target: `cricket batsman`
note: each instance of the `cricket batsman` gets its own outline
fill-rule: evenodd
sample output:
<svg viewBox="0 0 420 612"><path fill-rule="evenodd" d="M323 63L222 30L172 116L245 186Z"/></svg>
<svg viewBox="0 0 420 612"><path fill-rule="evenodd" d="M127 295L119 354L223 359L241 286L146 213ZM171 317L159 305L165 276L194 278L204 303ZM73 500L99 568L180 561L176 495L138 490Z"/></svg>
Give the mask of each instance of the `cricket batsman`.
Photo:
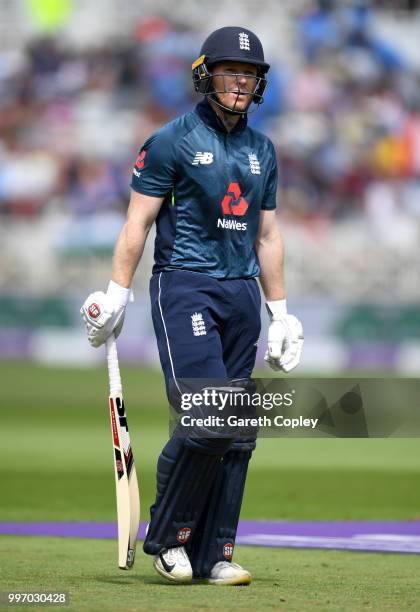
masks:
<svg viewBox="0 0 420 612"><path fill-rule="evenodd" d="M150 286L152 317L168 396L173 385L181 392L183 379L221 379L245 390L253 370L261 324L259 278L270 320L266 361L273 370L289 372L299 364L303 342L302 324L287 312L283 273L283 244L276 217L277 164L274 146L267 137L247 126L247 113L262 103L269 69L259 37L242 27L222 27L208 36L192 66L193 85L202 98L194 110L166 124L145 142L134 165L127 219L116 243L111 279L106 293L96 292L88 297L81 310L91 345L98 347L113 333L119 335L130 295L132 279L143 252L149 229L156 223L155 260ZM243 585L251 583L251 573L232 561L233 553L249 460L256 444L255 437L232 439L228 437L171 437L161 452L157 466L157 491L143 550L152 556L155 571L172 583L188 583L204 579L214 585ZM90 316L92 301L99 306L100 315Z"/></svg>

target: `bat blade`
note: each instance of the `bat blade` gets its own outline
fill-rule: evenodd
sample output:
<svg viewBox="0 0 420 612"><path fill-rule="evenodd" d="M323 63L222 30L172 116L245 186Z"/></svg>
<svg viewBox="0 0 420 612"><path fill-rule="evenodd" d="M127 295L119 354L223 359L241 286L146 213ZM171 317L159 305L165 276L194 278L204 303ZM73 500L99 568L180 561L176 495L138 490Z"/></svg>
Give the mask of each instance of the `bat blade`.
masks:
<svg viewBox="0 0 420 612"><path fill-rule="evenodd" d="M110 415L113 443L118 525L118 564L120 569L130 569L134 564L140 515L140 498L137 477L136 473L122 394L109 396Z"/></svg>

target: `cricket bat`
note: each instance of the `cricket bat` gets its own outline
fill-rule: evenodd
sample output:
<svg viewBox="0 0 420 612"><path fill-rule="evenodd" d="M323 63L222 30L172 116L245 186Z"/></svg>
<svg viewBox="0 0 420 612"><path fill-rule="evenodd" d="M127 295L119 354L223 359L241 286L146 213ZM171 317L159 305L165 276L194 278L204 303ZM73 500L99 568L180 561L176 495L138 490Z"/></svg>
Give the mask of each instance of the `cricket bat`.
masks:
<svg viewBox="0 0 420 612"><path fill-rule="evenodd" d="M118 533L118 565L120 569L130 569L134 563L140 516L140 501L138 483L127 423L122 391L122 387L115 336L113 335L106 341L106 347L110 392L109 401L115 473L117 511Z"/></svg>

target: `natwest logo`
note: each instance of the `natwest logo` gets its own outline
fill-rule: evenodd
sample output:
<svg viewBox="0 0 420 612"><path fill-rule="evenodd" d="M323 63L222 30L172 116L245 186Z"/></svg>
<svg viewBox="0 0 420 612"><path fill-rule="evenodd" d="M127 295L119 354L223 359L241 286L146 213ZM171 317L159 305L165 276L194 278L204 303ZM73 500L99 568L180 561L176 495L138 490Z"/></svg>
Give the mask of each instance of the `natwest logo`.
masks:
<svg viewBox="0 0 420 612"><path fill-rule="evenodd" d="M241 190L239 184L235 182L231 182L221 203L223 215L232 215L236 217L241 217L245 215L248 209L249 205L241 193ZM235 219L218 218L217 223L218 228L241 231L245 231L247 228L247 222L240 222Z"/></svg>
<svg viewBox="0 0 420 612"><path fill-rule="evenodd" d="M147 152L147 151L143 149L138 156L136 160L135 165L138 169L143 169L145 163L145 159Z"/></svg>
<svg viewBox="0 0 420 612"><path fill-rule="evenodd" d="M222 210L224 215L244 216L249 206L246 200L242 197L241 190L239 184L235 182L231 182L228 187L227 192L222 201Z"/></svg>

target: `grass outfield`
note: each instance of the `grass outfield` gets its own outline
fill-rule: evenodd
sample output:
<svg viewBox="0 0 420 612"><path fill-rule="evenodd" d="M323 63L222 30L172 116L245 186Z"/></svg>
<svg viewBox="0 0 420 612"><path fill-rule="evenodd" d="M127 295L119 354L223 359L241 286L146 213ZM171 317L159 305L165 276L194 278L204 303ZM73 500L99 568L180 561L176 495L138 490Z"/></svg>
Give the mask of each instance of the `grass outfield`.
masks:
<svg viewBox="0 0 420 612"><path fill-rule="evenodd" d="M49 520L114 520L115 507L110 428L107 404L107 379L105 369L69 370L1 363L0 378L8 383L2 387L1 416L0 475L3 492L0 503L0 520L44 521ZM260 439L251 463L241 518L314 519L411 519L420 517L420 441L416 439ZM158 372L123 368L123 373L128 419L142 495L143 519L154 495L156 458L167 437L168 423L162 378Z"/></svg>
<svg viewBox="0 0 420 612"><path fill-rule="evenodd" d="M107 398L107 378L105 369L71 370L38 367L15 363L0 363L0 376L2 380L0 466L0 521L105 521L115 520L115 497ZM262 439L252 460L245 495L242 518L329 520L358 519L420 519L420 443L418 439ZM147 559L139 557L134 573L120 573L116 568L116 547L113 541L1 536L0 541L0 590L70 590L74 609L101 610L193 609L198 610L233 609L232 591L202 585L186 588L160 584ZM234 558L251 568L256 578L250 588L234 590L235 608L258 610L283 607L288 610L418 609L420 560L417 556L387 555L324 551L284 550L240 547ZM167 437L167 412L162 379L159 372L122 368L128 417L142 496L142 518L146 519L154 492L156 458Z"/></svg>
<svg viewBox="0 0 420 612"><path fill-rule="evenodd" d="M4 536L0 538L1 552L10 562L1 566L0 591L35 590L68 591L71 605L63 609L99 611L108 610L140 611L159 610L163 611L184 610L204 611L217 610L247 610L253 612L267 610L284 610L288 612L325 611L355 612L360 610L417 610L420 599L419 558L411 555L402 556L380 554L327 551L288 550L240 547L235 555L238 562L253 569L254 581L249 587L233 588L204 585L182 586L162 583L151 567L151 560L140 554L132 571L123 573L115 568L115 543L111 541L49 538L23 538Z"/></svg>

